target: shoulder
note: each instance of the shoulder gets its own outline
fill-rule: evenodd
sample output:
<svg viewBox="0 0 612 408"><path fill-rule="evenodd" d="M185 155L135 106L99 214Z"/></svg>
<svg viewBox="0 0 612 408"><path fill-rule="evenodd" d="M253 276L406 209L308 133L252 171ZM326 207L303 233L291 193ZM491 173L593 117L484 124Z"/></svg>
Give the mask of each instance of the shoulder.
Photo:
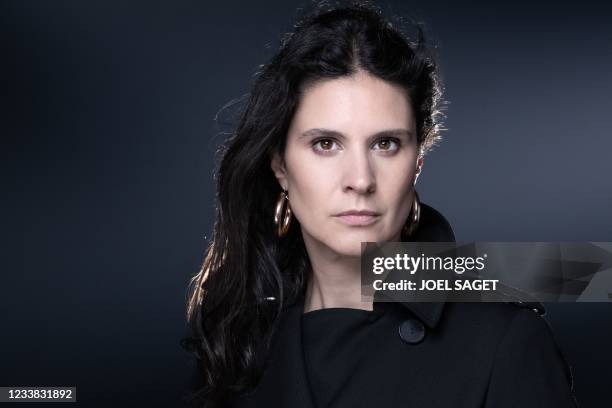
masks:
<svg viewBox="0 0 612 408"><path fill-rule="evenodd" d="M520 304L509 302L475 303L446 303L442 315L438 324L434 329L432 334L447 343L452 343L471 354L485 365L491 364L502 353L512 352L521 353L523 349L548 348L552 350L557 349L549 322L535 309L526 304Z"/></svg>
<svg viewBox="0 0 612 408"><path fill-rule="evenodd" d="M488 406L504 406L502 402L511 397L520 406L561 407L573 407L577 405L573 391L573 376L571 368L554 336L552 329L547 320L538 314L527 308L522 308L511 317L496 348L494 363L491 373L489 387Z"/></svg>
<svg viewBox="0 0 612 408"><path fill-rule="evenodd" d="M440 322L441 335L451 338L462 347L488 374L487 406L503 407L508 406L533 406L539 401L539 406L573 407L575 403L573 395L573 381L572 370L555 338L551 326L542 315L544 308L540 303L449 303L445 305L445 315Z"/></svg>
<svg viewBox="0 0 612 408"><path fill-rule="evenodd" d="M478 326L491 332L491 335L500 335L503 330L508 328L515 319L522 320L526 320L533 324L541 328L548 327L547 323L543 316L545 312L544 306L540 303L508 302L478 302L450 303L445 304L441 322L442 325L451 325L453 329L459 324L473 326Z"/></svg>
<svg viewBox="0 0 612 408"><path fill-rule="evenodd" d="M465 303L448 305L447 313L449 318L448 324L453 326L456 331L462 325L471 329L472 333L466 333L468 337L478 336L493 345L495 354L498 358L500 353L513 352L521 353L525 347L531 350L538 348L548 348L555 351L557 347L550 324L543 316L544 307L540 304L509 302L496 302L494 303ZM455 322L449 321L454 318Z"/></svg>

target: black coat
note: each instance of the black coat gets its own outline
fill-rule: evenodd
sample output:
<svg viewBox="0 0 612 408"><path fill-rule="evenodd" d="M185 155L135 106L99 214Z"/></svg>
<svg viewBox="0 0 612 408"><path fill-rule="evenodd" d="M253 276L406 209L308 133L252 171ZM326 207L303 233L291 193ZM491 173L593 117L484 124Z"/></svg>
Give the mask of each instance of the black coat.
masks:
<svg viewBox="0 0 612 408"><path fill-rule="evenodd" d="M304 300L303 295L285 311L266 359L263 377L254 391L228 402L226 406L237 408L266 407L314 408L341 407L353 408L362 407L514 407L577 407L572 390L572 373L554 339L547 321L542 317L543 307L538 303L538 311L530 305L506 303L374 303L375 311L358 311L354 309L322 310L311 312L319 332L309 334L330 340L326 354L316 362L305 361L303 310ZM438 212L424 205L422 209L422 221L414 241L455 241L450 226ZM333 397L328 397L326 407L316 405L322 400L316 392L324 389L333 390ZM343 325L345 316L356 318Z"/></svg>
<svg viewBox="0 0 612 408"><path fill-rule="evenodd" d="M341 391L329 406L350 408L363 407L477 407L516 408L577 407L573 396L571 372L556 344L546 321L535 310L508 303L413 303L395 304L385 303L387 320L375 334L359 345L351 344L350 339L353 334L357 337L363 326L358 324L343 334L346 341L339 344L335 353L353 372L349 380L340 386ZM267 407L317 408L311 385L312 378L308 379L302 346L302 326L303 298L293 306L288 308L272 346L264 375L255 391L234 401L230 406L238 408ZM334 363L330 357L330 372L321 369L320 375L333 381Z"/></svg>

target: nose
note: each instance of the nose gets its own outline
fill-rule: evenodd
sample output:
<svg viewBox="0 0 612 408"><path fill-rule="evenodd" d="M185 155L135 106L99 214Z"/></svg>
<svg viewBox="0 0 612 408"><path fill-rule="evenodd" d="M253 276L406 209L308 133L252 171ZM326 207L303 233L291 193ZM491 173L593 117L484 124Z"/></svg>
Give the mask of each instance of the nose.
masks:
<svg viewBox="0 0 612 408"><path fill-rule="evenodd" d="M372 159L368 153L368 150L359 149L355 149L351 152L347 151L343 165L343 190L346 192L353 191L359 194L372 194L376 189L376 179Z"/></svg>

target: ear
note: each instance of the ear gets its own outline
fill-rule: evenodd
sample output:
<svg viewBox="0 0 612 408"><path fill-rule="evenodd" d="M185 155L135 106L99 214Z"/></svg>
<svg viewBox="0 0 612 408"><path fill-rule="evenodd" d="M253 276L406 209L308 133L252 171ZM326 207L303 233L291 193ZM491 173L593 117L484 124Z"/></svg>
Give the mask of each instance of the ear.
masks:
<svg viewBox="0 0 612 408"><path fill-rule="evenodd" d="M416 185L417 181L418 178L421 173L424 162L424 157L421 155L420 154L416 162L416 168L414 181L414 185Z"/></svg>
<svg viewBox="0 0 612 408"><path fill-rule="evenodd" d="M283 190L288 190L287 173L285 166L284 161L280 154L275 150L271 155L271 168L275 175L280 185Z"/></svg>

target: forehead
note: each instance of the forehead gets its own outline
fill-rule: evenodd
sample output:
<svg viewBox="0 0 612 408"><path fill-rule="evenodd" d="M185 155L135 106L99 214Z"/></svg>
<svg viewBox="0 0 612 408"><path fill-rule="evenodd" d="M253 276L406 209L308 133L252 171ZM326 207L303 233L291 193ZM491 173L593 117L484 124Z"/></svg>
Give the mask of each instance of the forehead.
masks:
<svg viewBox="0 0 612 408"><path fill-rule="evenodd" d="M319 81L304 90L292 122L292 129L301 132L313 127L321 127L356 135L366 135L374 133L384 128L405 128L413 130L415 125L414 117L410 104L409 97L403 88L366 73L359 71L354 76Z"/></svg>

